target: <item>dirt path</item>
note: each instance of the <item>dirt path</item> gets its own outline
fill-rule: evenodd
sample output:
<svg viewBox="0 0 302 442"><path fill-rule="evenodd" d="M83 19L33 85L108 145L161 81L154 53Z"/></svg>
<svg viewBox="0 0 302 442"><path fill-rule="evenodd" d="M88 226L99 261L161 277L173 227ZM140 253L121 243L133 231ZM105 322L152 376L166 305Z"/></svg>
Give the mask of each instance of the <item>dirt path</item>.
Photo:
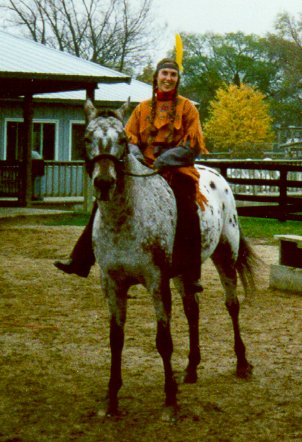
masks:
<svg viewBox="0 0 302 442"><path fill-rule="evenodd" d="M61 274L52 264L53 260L66 256L81 230L74 227L14 226L6 225L0 227L0 257L1 261L0 290L0 441L31 442L171 441L175 442L208 441L238 441L247 442L270 441L302 441L301 322L302 296L268 289L269 264L277 262L277 247L253 242L257 252L268 265L259 269L259 289L250 303L242 302L241 313L242 336L246 344L248 357L254 366L254 376L248 381L236 380L231 323L223 303L223 293L215 270L209 261L203 267L204 292L200 298L201 323L200 328L202 358L197 385L181 385L179 395L180 409L178 422L173 426L160 421L163 398L163 366L155 348L155 319L150 298L142 287L132 288L129 303L125 347L123 355L123 386L120 394L121 406L126 413L119 421L100 418L97 414L106 391L110 361L107 305L100 292L96 266L88 279ZM173 364L176 371L181 372L186 365L187 345L187 328L179 296L173 291L173 319L172 330L174 342ZM238 294L243 301L241 287Z"/></svg>

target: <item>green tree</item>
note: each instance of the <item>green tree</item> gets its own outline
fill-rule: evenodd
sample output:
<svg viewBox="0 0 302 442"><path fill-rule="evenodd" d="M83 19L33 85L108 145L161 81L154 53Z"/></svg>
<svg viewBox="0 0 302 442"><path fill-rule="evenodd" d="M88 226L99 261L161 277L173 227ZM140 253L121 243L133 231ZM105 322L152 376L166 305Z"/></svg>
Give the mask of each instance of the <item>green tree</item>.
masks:
<svg viewBox="0 0 302 442"><path fill-rule="evenodd" d="M265 148L265 143L272 142L273 138L272 125L272 119L269 114L269 108L267 103L263 94L252 87L242 83L239 87L234 84L219 88L216 93L215 99L210 102L210 116L204 125L204 131L207 139L214 148L219 151L231 150L241 156L246 156L248 150L254 145L259 149Z"/></svg>
<svg viewBox="0 0 302 442"><path fill-rule="evenodd" d="M217 89L224 84L236 83L238 85L242 82L250 85L259 89L267 96L273 96L275 92L279 72L278 65L271 63L270 53L267 47L267 40L255 35L246 35L241 32L222 35L218 34L208 33L202 35L194 34L182 34L185 51L184 62L184 71L181 91L192 99L200 103L200 111L202 119L206 118L208 114L208 107L209 103L214 97Z"/></svg>
<svg viewBox="0 0 302 442"><path fill-rule="evenodd" d="M148 64L144 67L141 73L137 76L137 80L147 83L151 85L152 85L153 79L154 70L155 68L151 60L149 60Z"/></svg>
<svg viewBox="0 0 302 442"><path fill-rule="evenodd" d="M271 102L271 109L275 117L284 125L302 125L302 14L296 19L287 13L283 13L278 15L275 25L276 33L268 35L268 46L273 63L279 66L280 73L278 86Z"/></svg>
<svg viewBox="0 0 302 442"><path fill-rule="evenodd" d="M256 88L263 93L270 103L270 111L275 123L283 126L294 125L302 126L302 108L301 104L302 90L302 15L298 21L285 14L279 16L276 25L276 33L267 35L265 38L254 35L246 35L240 32L221 35L212 33L200 34L182 34L184 46L184 70L180 92L199 103L201 119L204 120L208 117L209 103L214 97L217 89L225 84L237 84L244 83Z"/></svg>

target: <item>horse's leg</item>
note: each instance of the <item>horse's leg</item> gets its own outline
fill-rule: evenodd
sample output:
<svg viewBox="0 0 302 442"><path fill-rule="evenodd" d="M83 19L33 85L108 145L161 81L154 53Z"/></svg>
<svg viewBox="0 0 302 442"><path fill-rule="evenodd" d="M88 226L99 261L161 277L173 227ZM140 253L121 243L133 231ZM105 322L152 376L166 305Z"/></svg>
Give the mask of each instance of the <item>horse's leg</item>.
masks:
<svg viewBox="0 0 302 442"><path fill-rule="evenodd" d="M122 385L121 363L123 346L124 344L124 326L126 319L127 290L124 288L116 288L117 287L108 291L109 308L111 317L110 318L110 336L111 358L111 365L110 378L108 387L108 391L106 409L106 416L114 416L119 414L118 403L118 393Z"/></svg>
<svg viewBox="0 0 302 442"><path fill-rule="evenodd" d="M232 320L234 335L234 348L237 358L237 368L236 373L238 377L245 378L251 374L253 366L246 360L246 350L240 334L239 317L239 313L240 307L236 292L237 284L237 275L231 246L227 242L219 244L212 258L215 265L218 271L222 285L223 285L225 294L225 304Z"/></svg>
<svg viewBox="0 0 302 442"><path fill-rule="evenodd" d="M163 419L168 420L173 420L175 417L177 409L177 392L178 390L176 381L173 373L171 361L173 350L173 345L170 327L171 309L171 294L168 277L163 280L159 288L154 288L150 290L153 296L154 305L157 319L157 326L156 343L157 349L163 361L165 378L165 409L163 415Z"/></svg>
<svg viewBox="0 0 302 442"><path fill-rule="evenodd" d="M181 293L185 314L188 322L189 330L189 337L190 343L189 358L188 364L185 370L183 380L184 383L195 383L197 380L197 368L200 362L201 358L200 354L199 335L199 305L198 294L190 293L185 293L182 281L180 278L174 278L174 283L177 289Z"/></svg>
<svg viewBox="0 0 302 442"><path fill-rule="evenodd" d="M190 348L189 355L189 361L185 371L184 380L185 383L195 383L197 380L197 368L200 362L201 358L200 354L199 337L199 310L198 293L194 294L185 294L183 300L184 310L188 321L189 329Z"/></svg>

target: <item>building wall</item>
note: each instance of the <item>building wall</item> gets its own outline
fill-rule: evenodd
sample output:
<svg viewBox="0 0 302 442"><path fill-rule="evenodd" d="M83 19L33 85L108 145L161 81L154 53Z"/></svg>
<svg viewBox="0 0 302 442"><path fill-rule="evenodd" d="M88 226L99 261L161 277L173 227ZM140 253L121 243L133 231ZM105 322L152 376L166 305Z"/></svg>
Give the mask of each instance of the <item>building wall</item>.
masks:
<svg viewBox="0 0 302 442"><path fill-rule="evenodd" d="M54 122L56 126L55 159L57 161L68 161L71 157L71 122L80 122L84 124L85 120L83 110L83 104L46 103L38 102L34 100L33 117L34 122ZM6 145L6 120L10 120L23 121L23 104L21 100L0 100L0 160L5 159Z"/></svg>

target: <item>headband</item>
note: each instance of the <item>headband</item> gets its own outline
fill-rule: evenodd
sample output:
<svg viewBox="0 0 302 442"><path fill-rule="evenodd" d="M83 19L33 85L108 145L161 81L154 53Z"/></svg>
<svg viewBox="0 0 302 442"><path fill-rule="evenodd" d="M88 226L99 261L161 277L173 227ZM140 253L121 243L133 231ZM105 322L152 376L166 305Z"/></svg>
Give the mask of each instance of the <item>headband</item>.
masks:
<svg viewBox="0 0 302 442"><path fill-rule="evenodd" d="M177 63L172 61L168 61L158 65L157 66L156 72L157 72L162 69L173 69L179 72L179 67Z"/></svg>

